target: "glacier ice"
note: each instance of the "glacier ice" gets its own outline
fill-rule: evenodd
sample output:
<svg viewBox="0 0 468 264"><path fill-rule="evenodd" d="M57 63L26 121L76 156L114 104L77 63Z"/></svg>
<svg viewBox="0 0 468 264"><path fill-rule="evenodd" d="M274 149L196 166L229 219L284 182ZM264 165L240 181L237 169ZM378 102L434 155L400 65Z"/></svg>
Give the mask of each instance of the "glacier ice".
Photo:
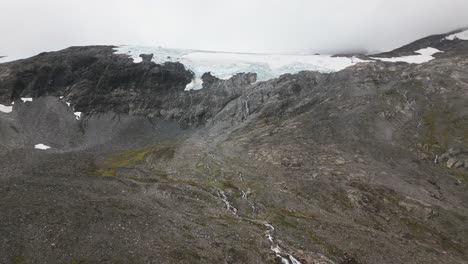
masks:
<svg viewBox="0 0 468 264"><path fill-rule="evenodd" d="M296 73L302 71L335 72L364 61L357 58L339 57L335 57L328 55L292 55L270 54L237 53L223 52L217 52L183 49L172 49L160 47L126 46L120 46L115 49L116 54L127 54L137 63L141 62L140 54L154 54L153 61L157 63L172 62L179 62L194 73L194 80L186 86L186 90L198 89L202 89L202 82L201 77L204 73L209 72L213 75L221 79L228 79L238 73L245 73L250 72L257 73L257 80L263 81L278 77L283 74L290 73Z"/></svg>

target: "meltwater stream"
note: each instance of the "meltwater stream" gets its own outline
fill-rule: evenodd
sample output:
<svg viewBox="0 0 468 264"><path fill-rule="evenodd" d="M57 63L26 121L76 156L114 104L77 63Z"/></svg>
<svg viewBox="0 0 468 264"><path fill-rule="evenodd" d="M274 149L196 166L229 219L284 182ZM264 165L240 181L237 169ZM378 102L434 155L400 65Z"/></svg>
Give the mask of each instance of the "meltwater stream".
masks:
<svg viewBox="0 0 468 264"><path fill-rule="evenodd" d="M271 224L265 221L261 220L253 219L242 217L237 214L238 210L232 205L224 191L220 189L216 189L218 197L222 200L225 205L226 209L237 217L243 220L254 223L259 223L267 228L265 235L268 240L270 244L270 248L277 258L280 259L282 264L301 264L301 262L295 258L295 257L281 249L275 238L275 227ZM244 191L242 191L242 197L247 200L247 193ZM251 204L254 209L255 212L255 207Z"/></svg>

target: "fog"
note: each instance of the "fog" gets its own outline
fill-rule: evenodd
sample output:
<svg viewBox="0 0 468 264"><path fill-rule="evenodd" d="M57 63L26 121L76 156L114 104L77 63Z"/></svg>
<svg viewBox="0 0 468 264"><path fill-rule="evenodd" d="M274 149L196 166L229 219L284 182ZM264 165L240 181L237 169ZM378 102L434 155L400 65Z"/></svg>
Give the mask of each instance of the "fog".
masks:
<svg viewBox="0 0 468 264"><path fill-rule="evenodd" d="M49 51L77 45L106 44L120 45L127 44L226 51L272 53L338 53L352 51L382 51L389 50L430 34L441 33L468 26L468 0L326 0L321 1L305 0L239 0L235 1L221 0L128 0L80 0L1 0L0 7L0 55L25 57L44 51Z"/></svg>

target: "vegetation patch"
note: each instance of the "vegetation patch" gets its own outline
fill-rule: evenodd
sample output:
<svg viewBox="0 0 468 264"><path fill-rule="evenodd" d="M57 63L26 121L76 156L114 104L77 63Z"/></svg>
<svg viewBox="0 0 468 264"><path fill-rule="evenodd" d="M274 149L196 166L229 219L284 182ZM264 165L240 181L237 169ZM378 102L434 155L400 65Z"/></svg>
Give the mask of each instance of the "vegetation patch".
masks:
<svg viewBox="0 0 468 264"><path fill-rule="evenodd" d="M112 156L106 161L102 164L105 166L110 168L114 168L131 167L137 165L141 163L145 160L146 156L154 151L154 147L145 147L141 148L137 148L117 153Z"/></svg>
<svg viewBox="0 0 468 264"><path fill-rule="evenodd" d="M418 239L424 240L425 238L433 240L443 248L446 250L454 250L460 253L464 253L466 251L459 244L455 243L452 239L445 235L437 231L432 227L414 219L408 218L402 218L400 221L406 226L411 234Z"/></svg>
<svg viewBox="0 0 468 264"><path fill-rule="evenodd" d="M95 171L95 174L99 176L106 177L111 177L116 175L116 170L114 169L99 169Z"/></svg>
<svg viewBox="0 0 468 264"><path fill-rule="evenodd" d="M22 256L15 256L11 258L11 263L14 264L21 264L25 263L25 258Z"/></svg>
<svg viewBox="0 0 468 264"><path fill-rule="evenodd" d="M140 164L144 163L148 159L149 155L152 158L157 160L162 159L171 159L175 156L176 147L182 142L179 138L174 140L169 140L160 144L140 147L127 150L115 153L111 155L103 162L99 165L99 169L95 170L96 175L109 177L110 176L116 176L118 168L133 168ZM137 178L132 179L136 180Z"/></svg>
<svg viewBox="0 0 468 264"><path fill-rule="evenodd" d="M456 116L454 112L449 109L443 108L438 109L434 109L425 113L423 117L423 123L426 129L423 139L423 143L432 151L445 151L452 146L449 145L454 142L452 141L458 140L468 145L468 118L465 116Z"/></svg>

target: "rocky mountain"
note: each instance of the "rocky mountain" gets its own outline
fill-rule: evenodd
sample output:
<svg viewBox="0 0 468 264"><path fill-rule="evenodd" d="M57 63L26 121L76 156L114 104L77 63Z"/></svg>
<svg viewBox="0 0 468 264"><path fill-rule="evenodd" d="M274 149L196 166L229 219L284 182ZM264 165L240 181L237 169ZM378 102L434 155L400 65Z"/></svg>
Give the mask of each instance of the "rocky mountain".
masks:
<svg viewBox="0 0 468 264"><path fill-rule="evenodd" d="M439 34L426 37L415 41L411 43L399 48L392 51L374 55L373 57L398 57L402 56L415 55L415 51L429 47L435 48L441 51L438 55L438 57L448 57L455 56L461 53L466 53L468 50L468 44L466 41L467 36L465 35L468 30L468 28L458 30L443 34Z"/></svg>
<svg viewBox="0 0 468 264"><path fill-rule="evenodd" d="M0 263L392 263L468 263L468 39L464 39L464 30L425 38L391 52L367 57L376 59L356 64L339 71L327 73L304 71L258 82L256 73L239 73L224 81L207 72L202 77L204 89L185 91L195 74L178 62L155 63L150 54L143 54L141 62L135 63L129 55L115 53L115 46L72 47L58 52L43 53L31 58L0 64L0 218ZM385 62L378 59L418 56L415 51L428 48L438 49L431 58L421 63Z"/></svg>

